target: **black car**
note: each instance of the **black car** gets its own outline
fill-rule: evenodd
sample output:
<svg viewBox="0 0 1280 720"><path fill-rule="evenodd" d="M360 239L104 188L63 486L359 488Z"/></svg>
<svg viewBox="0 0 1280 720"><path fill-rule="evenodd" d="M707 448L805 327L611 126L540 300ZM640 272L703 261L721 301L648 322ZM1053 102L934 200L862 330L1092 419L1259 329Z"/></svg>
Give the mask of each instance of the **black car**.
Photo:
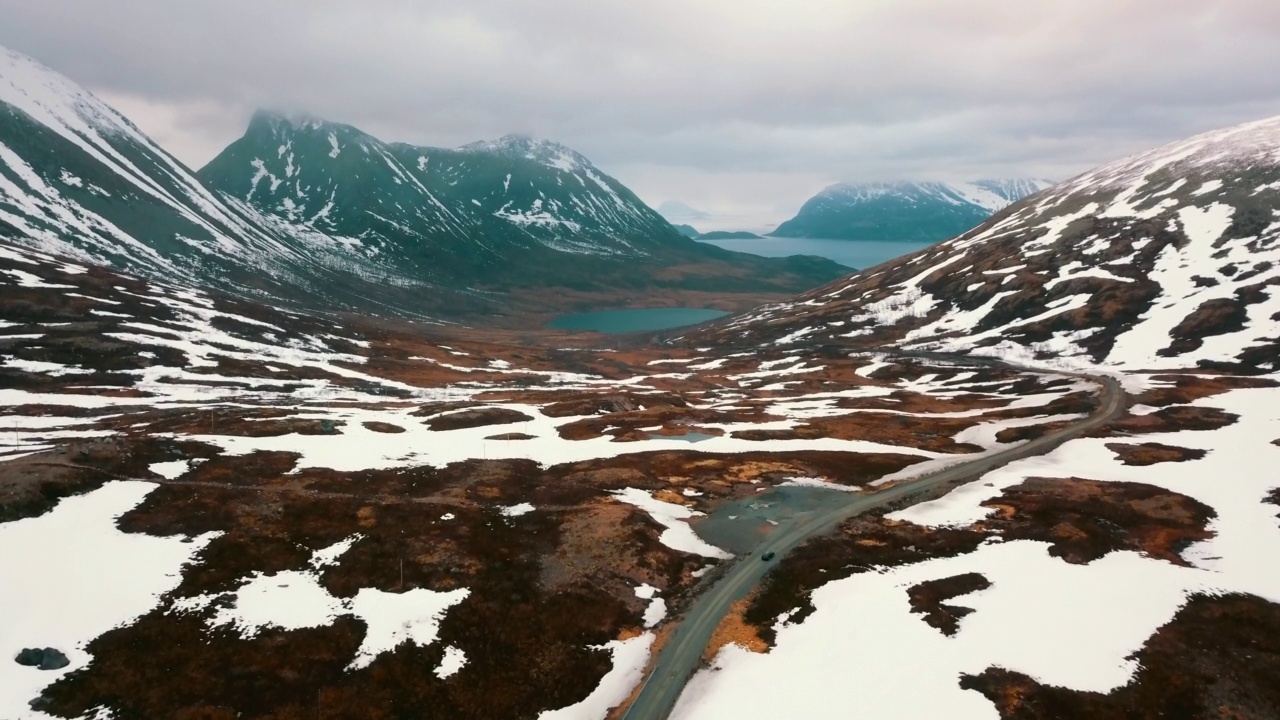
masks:
<svg viewBox="0 0 1280 720"><path fill-rule="evenodd" d="M775 556L775 551L767 551L761 555L761 560L766 562L772 560Z"/></svg>

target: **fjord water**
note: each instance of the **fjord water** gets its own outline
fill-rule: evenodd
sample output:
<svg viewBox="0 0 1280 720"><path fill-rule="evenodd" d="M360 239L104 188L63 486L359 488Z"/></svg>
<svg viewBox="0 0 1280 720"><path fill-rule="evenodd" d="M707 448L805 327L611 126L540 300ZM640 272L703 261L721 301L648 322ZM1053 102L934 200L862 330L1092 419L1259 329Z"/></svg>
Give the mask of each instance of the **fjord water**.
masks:
<svg viewBox="0 0 1280 720"><path fill-rule="evenodd" d="M827 258L851 268L865 269L903 255L928 247L931 243L901 241L763 237L758 239L708 240L701 241L729 250L771 257L781 257L793 255L814 255Z"/></svg>
<svg viewBox="0 0 1280 720"><path fill-rule="evenodd" d="M624 309L600 311L561 316L549 322L548 327L565 330L584 330L611 334L654 331L697 324L725 316L726 312L710 309L680 308L651 308L647 309Z"/></svg>

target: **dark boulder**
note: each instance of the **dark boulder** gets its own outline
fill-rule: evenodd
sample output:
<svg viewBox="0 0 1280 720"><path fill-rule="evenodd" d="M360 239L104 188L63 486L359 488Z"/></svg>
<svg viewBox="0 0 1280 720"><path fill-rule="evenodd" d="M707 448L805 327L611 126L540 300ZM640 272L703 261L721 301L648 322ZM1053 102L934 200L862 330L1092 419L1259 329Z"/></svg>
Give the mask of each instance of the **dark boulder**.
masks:
<svg viewBox="0 0 1280 720"><path fill-rule="evenodd" d="M59 650L52 648L25 648L14 658L17 663L24 666L37 667L42 670L54 670L64 668L70 664L69 659Z"/></svg>

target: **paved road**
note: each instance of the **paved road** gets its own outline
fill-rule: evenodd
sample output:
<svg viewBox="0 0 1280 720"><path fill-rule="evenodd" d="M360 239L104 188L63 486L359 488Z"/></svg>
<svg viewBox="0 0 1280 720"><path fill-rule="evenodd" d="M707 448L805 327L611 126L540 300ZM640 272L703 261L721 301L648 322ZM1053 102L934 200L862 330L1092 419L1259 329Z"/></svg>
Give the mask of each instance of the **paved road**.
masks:
<svg viewBox="0 0 1280 720"><path fill-rule="evenodd" d="M708 590L696 600L661 652L654 669L643 685L636 699L623 716L623 720L663 720L667 718L685 684L697 668L713 633L733 603L745 597L760 581L777 560L762 562L759 555L772 550L779 558L811 537L827 532L851 517L948 483L981 474L1019 459L1046 453L1073 438L1108 423L1123 413L1125 393L1115 378L1083 376L1100 385L1100 406L1093 414L1077 423L1010 449L949 467L893 486L873 494L852 496L850 501L804 518L768 536L754 553L742 557Z"/></svg>

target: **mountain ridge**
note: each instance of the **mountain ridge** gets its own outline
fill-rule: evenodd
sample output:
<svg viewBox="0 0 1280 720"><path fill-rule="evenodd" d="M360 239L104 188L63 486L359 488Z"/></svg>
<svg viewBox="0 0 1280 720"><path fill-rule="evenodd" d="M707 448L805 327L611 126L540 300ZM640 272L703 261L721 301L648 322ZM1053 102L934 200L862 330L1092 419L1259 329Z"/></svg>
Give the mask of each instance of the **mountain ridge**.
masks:
<svg viewBox="0 0 1280 720"><path fill-rule="evenodd" d="M189 277L208 287L328 312L354 311L421 319L460 317L500 318L527 313L555 313L595 302L625 304L661 295L660 302L671 302L672 294L725 293L723 297L693 300L745 307L762 293L787 294L840 275L839 267L823 260L773 261L702 246L687 240L623 186L560 145L510 137L495 142L510 155L520 148L535 159L471 150L435 150L382 142L357 128L301 114L255 113L239 146L250 151L234 171L209 179L209 165L195 173L140 131L131 121L70 79L21 54L5 49L0 56L0 234L28 247L155 278ZM309 183L311 168L299 165L305 157L359 173L378 167L379 193L346 192L338 184ZM573 161L570 171L538 163L535 150ZM574 203L538 183L579 186ZM522 172L528 176L509 189L521 202L493 203ZM446 176L425 184L421 178L438 170ZM483 184L488 195L471 192Z"/></svg>
<svg viewBox="0 0 1280 720"><path fill-rule="evenodd" d="M933 242L964 232L1015 201L1050 186L1049 181L1026 179L996 179L962 183L931 181L871 182L858 184L838 183L828 186L805 202L794 217L781 224L770 234L777 237L804 237L815 238Z"/></svg>

